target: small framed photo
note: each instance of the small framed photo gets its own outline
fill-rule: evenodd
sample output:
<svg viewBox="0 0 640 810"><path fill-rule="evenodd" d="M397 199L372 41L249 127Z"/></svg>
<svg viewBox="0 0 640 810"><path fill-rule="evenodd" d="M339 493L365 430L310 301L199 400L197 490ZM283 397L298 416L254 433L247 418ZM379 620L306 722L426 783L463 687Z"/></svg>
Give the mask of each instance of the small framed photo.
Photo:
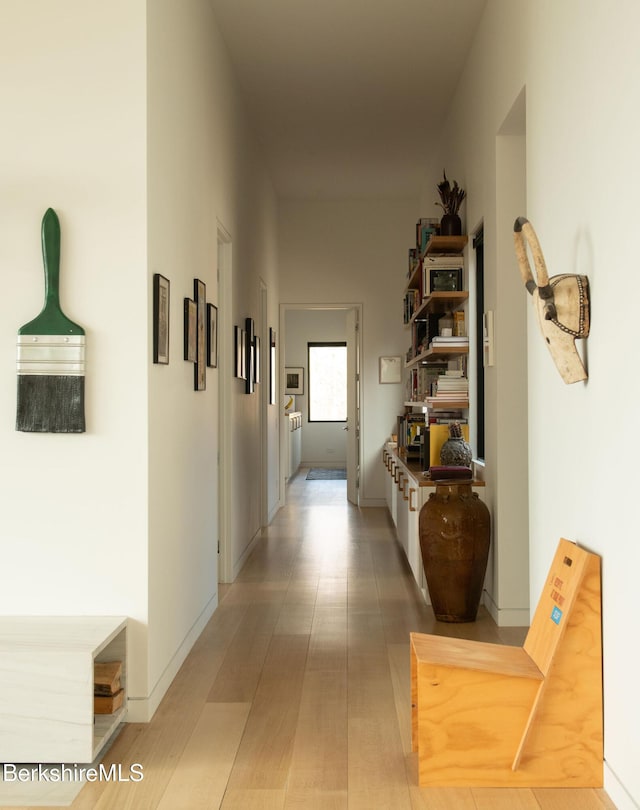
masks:
<svg viewBox="0 0 640 810"><path fill-rule="evenodd" d="M169 364L169 316L170 294L170 281L160 274L154 274L153 279L153 363Z"/></svg>
<svg viewBox="0 0 640 810"><path fill-rule="evenodd" d="M235 354L235 376L240 379L245 379L246 368L245 365L245 331L238 326L234 326Z"/></svg>
<svg viewBox="0 0 640 810"><path fill-rule="evenodd" d="M245 363L245 377L246 382L245 391L248 395L254 392L255 356L255 327L253 318L247 317L245 320L245 344L246 348Z"/></svg>
<svg viewBox="0 0 640 810"><path fill-rule="evenodd" d="M254 342L254 384L260 384L261 380L261 371L260 367L261 359L261 351L260 353L261 344L260 337L255 335Z"/></svg>
<svg viewBox="0 0 640 810"><path fill-rule="evenodd" d="M197 307L196 302L188 298L184 298L184 360L190 362L195 362L197 349Z"/></svg>
<svg viewBox="0 0 640 810"><path fill-rule="evenodd" d="M204 282L196 278L194 281L194 297L197 308L197 317L196 360L194 378L194 389L197 391L205 390L206 386L206 286Z"/></svg>
<svg viewBox="0 0 640 810"><path fill-rule="evenodd" d="M402 378L402 360L401 356L379 356L379 384L391 384L400 383Z"/></svg>
<svg viewBox="0 0 640 810"><path fill-rule="evenodd" d="M285 370L285 394L304 395L304 368L288 367Z"/></svg>
<svg viewBox="0 0 640 810"><path fill-rule="evenodd" d="M277 377L276 372L276 364L277 360L276 349L276 333L274 329L270 327L269 332L270 351L269 370L270 379L269 400L269 404L276 404L277 387L276 382Z"/></svg>
<svg viewBox="0 0 640 810"><path fill-rule="evenodd" d="M218 310L215 305L208 303L207 306L207 365L213 368L217 368L218 364Z"/></svg>

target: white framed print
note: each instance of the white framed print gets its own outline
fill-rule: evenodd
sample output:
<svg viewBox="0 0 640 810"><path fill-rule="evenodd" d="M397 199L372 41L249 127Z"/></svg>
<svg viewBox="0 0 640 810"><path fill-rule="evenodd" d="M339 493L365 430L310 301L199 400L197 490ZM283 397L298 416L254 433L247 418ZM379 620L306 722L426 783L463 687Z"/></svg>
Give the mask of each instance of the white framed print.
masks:
<svg viewBox="0 0 640 810"><path fill-rule="evenodd" d="M304 369L301 367L285 367L285 394L304 395Z"/></svg>
<svg viewBox="0 0 640 810"><path fill-rule="evenodd" d="M379 356L379 384L391 384L400 383L402 378L402 360L401 356Z"/></svg>

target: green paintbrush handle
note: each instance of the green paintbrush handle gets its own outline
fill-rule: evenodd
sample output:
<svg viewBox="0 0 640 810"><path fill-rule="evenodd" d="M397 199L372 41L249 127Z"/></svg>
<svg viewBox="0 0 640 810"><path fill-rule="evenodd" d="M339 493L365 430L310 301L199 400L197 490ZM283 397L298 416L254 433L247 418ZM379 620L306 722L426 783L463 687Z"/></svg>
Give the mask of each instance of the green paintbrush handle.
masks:
<svg viewBox="0 0 640 810"><path fill-rule="evenodd" d="M58 217L54 210L50 208L45 212L42 222L41 234L45 281L45 301L43 309L37 317L19 330L19 334L68 335L85 335L84 329L67 318L61 310L59 296L60 260L60 225Z"/></svg>

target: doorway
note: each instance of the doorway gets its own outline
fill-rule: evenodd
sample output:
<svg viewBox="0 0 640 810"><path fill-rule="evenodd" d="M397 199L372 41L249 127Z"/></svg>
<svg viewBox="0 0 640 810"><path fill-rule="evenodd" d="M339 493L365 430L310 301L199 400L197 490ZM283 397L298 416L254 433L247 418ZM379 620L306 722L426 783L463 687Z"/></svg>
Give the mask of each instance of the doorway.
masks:
<svg viewBox="0 0 640 810"><path fill-rule="evenodd" d="M306 466L320 467L345 467L347 471L347 498L352 504L359 505L360 461L360 339L361 305L344 304L340 305L281 304L280 329L282 350L280 356L280 380L287 381L287 369L295 369L302 383L297 388L297 393L284 395L290 409L301 415L301 463ZM347 344L347 407L346 420L329 422L309 421L309 376L308 345L314 343L337 343ZM288 432L284 424L281 433L280 500L283 505L286 500L286 473L289 469L289 449L287 445ZM281 394L287 390L283 384ZM281 417L288 421L288 416Z"/></svg>

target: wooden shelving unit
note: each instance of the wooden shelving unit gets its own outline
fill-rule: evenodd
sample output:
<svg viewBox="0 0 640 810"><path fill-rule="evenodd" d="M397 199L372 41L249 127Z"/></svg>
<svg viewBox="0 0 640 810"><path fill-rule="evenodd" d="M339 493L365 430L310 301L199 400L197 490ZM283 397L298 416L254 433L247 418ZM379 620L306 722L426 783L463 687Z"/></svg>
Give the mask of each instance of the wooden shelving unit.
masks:
<svg viewBox="0 0 640 810"><path fill-rule="evenodd" d="M432 361L447 360L467 355L469 350L468 346L451 348L444 346L437 346L422 353L406 363L405 368L410 369L421 363Z"/></svg>
<svg viewBox="0 0 640 810"><path fill-rule="evenodd" d="M411 332L411 344L405 364L406 384L407 389L404 415L399 417L398 435L404 432L400 422L417 425L419 421L419 409L424 411L425 423L429 422L428 412L447 411L459 414L461 419L469 406L468 398L462 400L454 395L449 399L443 391L439 397L429 397L438 368L453 368L454 364L448 362L466 358L470 352L468 342L456 345L446 342L432 341L438 333L437 324L441 316L465 309L470 293L464 289L464 260L463 253L469 238L465 235L454 236L431 236L421 253L412 253L413 262L408 273L405 291L405 325ZM447 272L450 267L452 273L459 273L457 280L448 285L457 288L445 290L437 287L430 293L433 271ZM464 370L466 366L464 362L457 365Z"/></svg>
<svg viewBox="0 0 640 810"><path fill-rule="evenodd" d="M430 239L426 246L425 250L421 257L436 254L461 254L468 241L468 235L445 236L433 235Z"/></svg>
<svg viewBox="0 0 640 810"><path fill-rule="evenodd" d="M444 313L448 311L453 311L460 308L468 299L468 291L435 292L425 298L420 306L413 315L409 323L419 320L427 314L436 313Z"/></svg>

